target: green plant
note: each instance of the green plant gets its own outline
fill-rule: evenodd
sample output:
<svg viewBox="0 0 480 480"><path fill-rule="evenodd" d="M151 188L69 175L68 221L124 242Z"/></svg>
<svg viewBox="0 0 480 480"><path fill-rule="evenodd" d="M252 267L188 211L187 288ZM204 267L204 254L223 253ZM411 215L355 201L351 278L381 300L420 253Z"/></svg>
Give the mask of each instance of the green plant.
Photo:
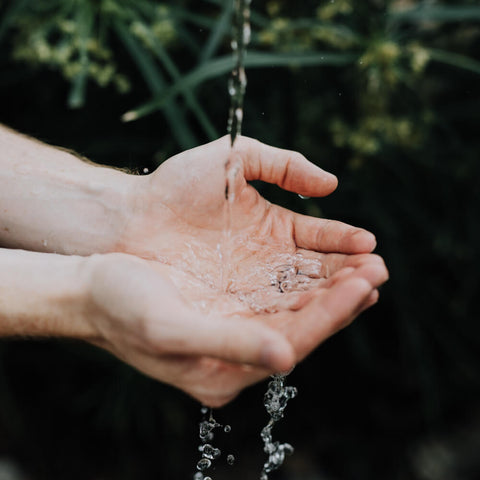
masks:
<svg viewBox="0 0 480 480"><path fill-rule="evenodd" d="M304 200L264 184L255 186L271 200L302 212L331 217L373 229L392 276L382 293L380 305L328 343L293 373L301 394L292 422L301 432L296 447L338 479L426 478L410 461L420 441L459 424L470 430L479 393L478 304L480 177L478 125L479 93L480 7L476 1L371 0L252 1L252 40L247 57L247 87L244 132L267 142L297 150L340 177L340 189L332 198ZM79 150L96 161L138 168L152 167L178 150L215 137L225 129L228 108L227 75L233 64L230 46L232 3L226 0L131 1L123 0L21 0L0 2L1 119L19 129ZM194 430L196 404L187 415L177 405L178 395L96 357L89 364L84 354L71 354L72 348L8 345L2 348L0 406L6 420L0 419L0 440L15 452L28 452L32 471L50 459L44 479L74 478L76 462L88 471L96 471L98 457L79 448L94 439L98 450L108 441L127 454L105 466L105 478L173 478L191 474L184 450ZM78 454L56 438L63 438L66 423L44 414L57 397L56 410L71 404L85 415L79 421L65 413L77 436ZM249 407L263 395L263 388L232 407L232 417L248 411L253 425L264 423ZM84 108L69 112L61 95L51 93L50 81L62 86L62 78L46 68L67 74L70 86L69 105ZM171 445L175 475L157 460L158 438ZM34 396L37 386L29 372L33 364L42 390L55 392L47 399ZM161 428L174 411L175 419L165 430L177 432L174 443ZM237 466L228 475L245 478L249 473ZM86 369L84 384L68 375ZM41 431L52 431L50 443L38 441ZM63 470L54 470L55 458L66 458ZM472 474L462 473L462 479L475 480L479 473L471 466ZM68 359L58 382L56 365ZM116 125L112 118L117 114L130 122ZM27 410L34 421L21 424ZM95 366L104 361L102 372ZM171 130L163 128L165 118Z"/></svg>

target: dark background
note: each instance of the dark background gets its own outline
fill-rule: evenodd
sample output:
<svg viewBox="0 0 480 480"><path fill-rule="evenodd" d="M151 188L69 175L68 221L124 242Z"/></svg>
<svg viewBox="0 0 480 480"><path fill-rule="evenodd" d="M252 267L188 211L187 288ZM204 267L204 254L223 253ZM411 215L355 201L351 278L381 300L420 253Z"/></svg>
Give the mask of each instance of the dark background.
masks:
<svg viewBox="0 0 480 480"><path fill-rule="evenodd" d="M326 342L290 375L289 383L298 386L299 396L290 402L285 419L274 429L276 438L292 443L297 451L272 478L316 480L474 480L480 478L479 327L477 300L479 292L479 220L480 2L350 1L278 1L254 1L252 50L267 53L271 62L249 70L243 133L280 147L295 149L340 178L340 188L328 199L306 200L263 184L257 186L267 198L300 212L334 218L370 229L377 235L378 251L385 259L392 278L381 291L381 303L362 315L353 326ZM69 2L41 0L0 2L0 122L33 136L74 150L97 162L141 171L151 169L173 154L215 136L195 108L180 95L171 97L170 112L162 109L131 123L120 122L121 115L167 90L200 65L229 54L230 19L228 5L217 1L131 2L126 0ZM180 392L145 377L101 351L73 342L3 340L0 344L0 478L8 480L110 480L191 478L197 459L199 405ZM218 442L238 458L234 467L219 463L213 479L257 478L264 460L259 432L268 419L261 402L266 387L263 383L244 392L236 401L215 413L218 422L232 424L232 433L219 435ZM200 77L188 86L218 136L224 134L228 109L227 75L222 73L205 80ZM45 39L50 48L80 39L85 33L69 34L65 19L81 26L90 12L95 20L86 37L99 39L111 53L106 58L88 46L86 58L77 50L57 61L51 53L42 58L33 34ZM91 64L114 64L116 72L129 79L130 91L120 94L113 80L102 87ZM156 48L131 27L140 17L178 69L176 77ZM82 68L65 79L65 65L77 63ZM290 58L290 66L273 66L280 55ZM304 53L317 55L313 65L307 65ZM209 41L213 45L210 57L204 53Z"/></svg>

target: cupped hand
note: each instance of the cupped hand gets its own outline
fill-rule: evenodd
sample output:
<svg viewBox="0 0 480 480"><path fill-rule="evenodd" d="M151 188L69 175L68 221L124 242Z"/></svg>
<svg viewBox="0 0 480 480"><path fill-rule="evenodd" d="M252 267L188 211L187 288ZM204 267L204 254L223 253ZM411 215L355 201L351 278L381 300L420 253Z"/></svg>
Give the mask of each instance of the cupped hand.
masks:
<svg viewBox="0 0 480 480"><path fill-rule="evenodd" d="M380 285L387 279L388 274L382 259L370 253L376 245L372 233L339 222L303 216L269 203L248 182L257 179L278 184L282 188L307 196L324 196L336 189L337 179L309 162L300 154L267 146L251 139L240 137L231 151L228 137L213 142L168 159L154 174L139 178L131 215L117 249L141 257L133 267L151 280L147 284L137 285L133 272L128 282L146 306L142 314L125 316L123 312L136 306L119 302L123 329L117 329L114 319L104 324L106 347L145 373L178 387L208 405L218 406L231 400L245 387L275 372L288 370L323 341L350 322L364 309L376 302ZM110 286L121 280L120 270L111 266L118 274L111 274L108 269L99 269L99 284ZM132 257L127 256L121 261L132 262Z"/></svg>
<svg viewBox="0 0 480 480"><path fill-rule="evenodd" d="M184 152L164 162L153 174L139 178L130 218L118 246L119 250L149 259L159 260L189 273L213 287L224 291L245 288L245 283L250 283L250 290L271 280L269 271L283 264L298 263L305 254L311 262L322 254L334 252L346 254L369 253L375 248L375 238L371 233L340 222L304 216L272 204L266 200L248 182L255 179L275 183L284 189L308 196L326 196L337 187L337 178L308 161L299 153L268 146L250 138L239 137L232 151L228 136L206 145ZM260 264L265 270L254 274Z"/></svg>
<svg viewBox="0 0 480 480"><path fill-rule="evenodd" d="M205 312L193 305L185 295L185 291L176 287L175 282L183 282L185 274L174 267L124 254L116 254L90 256L87 263L88 291L85 314L96 334L94 343L106 349L149 376L177 387L207 405L217 407L229 402L244 388L278 371L287 371L316 347L320 343L353 320L361 311L375 303L378 295L376 288L386 280L386 270L380 258L370 255L356 255L351 257L332 255L328 260L332 273L322 286L309 291L293 306L274 313L251 313L246 309L233 315L227 315L214 311Z"/></svg>

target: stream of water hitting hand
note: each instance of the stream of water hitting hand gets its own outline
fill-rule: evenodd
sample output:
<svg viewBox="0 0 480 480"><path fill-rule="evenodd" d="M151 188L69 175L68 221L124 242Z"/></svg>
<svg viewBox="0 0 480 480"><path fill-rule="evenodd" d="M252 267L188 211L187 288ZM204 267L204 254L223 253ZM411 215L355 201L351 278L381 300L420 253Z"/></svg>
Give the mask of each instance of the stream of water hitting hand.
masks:
<svg viewBox="0 0 480 480"><path fill-rule="evenodd" d="M221 269L220 288L228 295L229 283L228 267L230 264L230 245L232 225L233 205L235 201L235 178L240 171L234 148L236 139L241 134L243 118L243 104L247 83L247 79L244 66L247 47L250 41L251 34L250 19L250 8L251 0L234 0L234 14L233 37L231 45L235 60L235 64L228 81L228 93L230 97L230 106L227 126L227 130L230 136L231 150L229 157L225 163L225 191L224 224L222 242L219 246ZM264 451L269 456L264 465L259 480L268 480L268 474L272 471L278 469L283 463L285 456L293 454L293 447L287 443L274 442L272 436L272 428L283 416L288 400L296 396L297 392L295 387L285 386L286 374L273 375L264 398L264 405L270 417L268 424L262 429L261 436L264 443ZM210 468L213 460L220 456L221 451L207 442L213 440L213 431L220 426L213 417L213 413L210 409L209 419L200 422L200 438L203 444L198 448L202 453L202 457L197 465L198 472L194 475L194 480L211 480L209 476L204 476L204 471ZM233 464L233 455L229 455L227 459L228 464ZM204 415L207 410L203 409Z"/></svg>
<svg viewBox="0 0 480 480"><path fill-rule="evenodd" d="M223 292L227 293L229 281L227 268L230 264L230 247L232 212L232 206L235 200L235 180L237 172L237 162L235 157L234 146L236 138L241 134L243 118L243 106L247 83L247 79L244 66L247 47L251 38L250 15L250 8L251 0L233 0L234 6L233 36L231 42L231 46L234 57L234 65L228 81L228 92L230 99L230 106L227 125L227 130L230 136L231 150L229 158L225 161L225 190L224 225L222 243L220 247L221 265L221 274L220 283Z"/></svg>

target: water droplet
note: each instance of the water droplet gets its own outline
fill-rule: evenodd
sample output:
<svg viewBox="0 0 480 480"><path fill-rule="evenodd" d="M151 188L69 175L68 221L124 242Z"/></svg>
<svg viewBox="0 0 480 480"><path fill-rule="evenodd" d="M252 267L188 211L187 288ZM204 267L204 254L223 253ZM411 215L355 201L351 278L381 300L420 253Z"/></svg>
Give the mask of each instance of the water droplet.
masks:
<svg viewBox="0 0 480 480"><path fill-rule="evenodd" d="M231 426L229 425L225 425L224 430L225 433L227 433L231 432Z"/></svg>
<svg viewBox="0 0 480 480"><path fill-rule="evenodd" d="M235 115L238 123L241 123L243 118L243 110L241 108L237 108L235 111Z"/></svg>
<svg viewBox="0 0 480 480"><path fill-rule="evenodd" d="M246 74L244 68L240 68L239 71L239 77L240 87L242 95L244 94L246 89L247 83L247 79Z"/></svg>
<svg viewBox="0 0 480 480"><path fill-rule="evenodd" d="M208 407L203 407L201 408L201 412L204 416L205 415L208 413ZM218 247L220 245L217 245L217 249Z"/></svg>
<svg viewBox="0 0 480 480"><path fill-rule="evenodd" d="M287 443L285 443L284 446L284 450L287 455L292 455L294 451L294 450L293 446Z"/></svg>
<svg viewBox="0 0 480 480"><path fill-rule="evenodd" d="M235 459L234 455L230 454L227 457L227 462L229 465L233 465L235 461Z"/></svg>
<svg viewBox="0 0 480 480"><path fill-rule="evenodd" d="M232 78L230 78L228 82L228 92L231 97L232 97L237 94L237 90L235 86L234 82Z"/></svg>
<svg viewBox="0 0 480 480"><path fill-rule="evenodd" d="M202 446L199 447L199 450L202 451L202 457L205 458L212 459L214 458L214 454L216 449L211 445L207 443Z"/></svg>
<svg viewBox="0 0 480 480"><path fill-rule="evenodd" d="M149 170L146 166L144 169L143 167L143 172L144 174L148 174L149 172Z"/></svg>
<svg viewBox="0 0 480 480"><path fill-rule="evenodd" d="M311 198L312 197L302 195L300 194L297 195L303 200L306 200Z"/></svg>
<svg viewBox="0 0 480 480"><path fill-rule="evenodd" d="M204 478L203 473L199 472L196 472L193 476L193 480L204 480Z"/></svg>
<svg viewBox="0 0 480 480"><path fill-rule="evenodd" d="M204 480L212 480L212 478L208 476L204 477Z"/></svg>
<svg viewBox="0 0 480 480"><path fill-rule="evenodd" d="M199 429L200 433L199 434L201 439L203 438L201 437L206 437L211 431L212 428L211 427L208 421L202 421L201 423L200 421Z"/></svg>
<svg viewBox="0 0 480 480"><path fill-rule="evenodd" d="M246 23L243 28L243 33L242 31L243 37L243 42L246 46L250 41L251 35L251 28L249 23Z"/></svg>
<svg viewBox="0 0 480 480"><path fill-rule="evenodd" d="M211 466L211 460L207 458L203 458L199 460L197 464L197 468L198 470L203 471L207 469Z"/></svg>

